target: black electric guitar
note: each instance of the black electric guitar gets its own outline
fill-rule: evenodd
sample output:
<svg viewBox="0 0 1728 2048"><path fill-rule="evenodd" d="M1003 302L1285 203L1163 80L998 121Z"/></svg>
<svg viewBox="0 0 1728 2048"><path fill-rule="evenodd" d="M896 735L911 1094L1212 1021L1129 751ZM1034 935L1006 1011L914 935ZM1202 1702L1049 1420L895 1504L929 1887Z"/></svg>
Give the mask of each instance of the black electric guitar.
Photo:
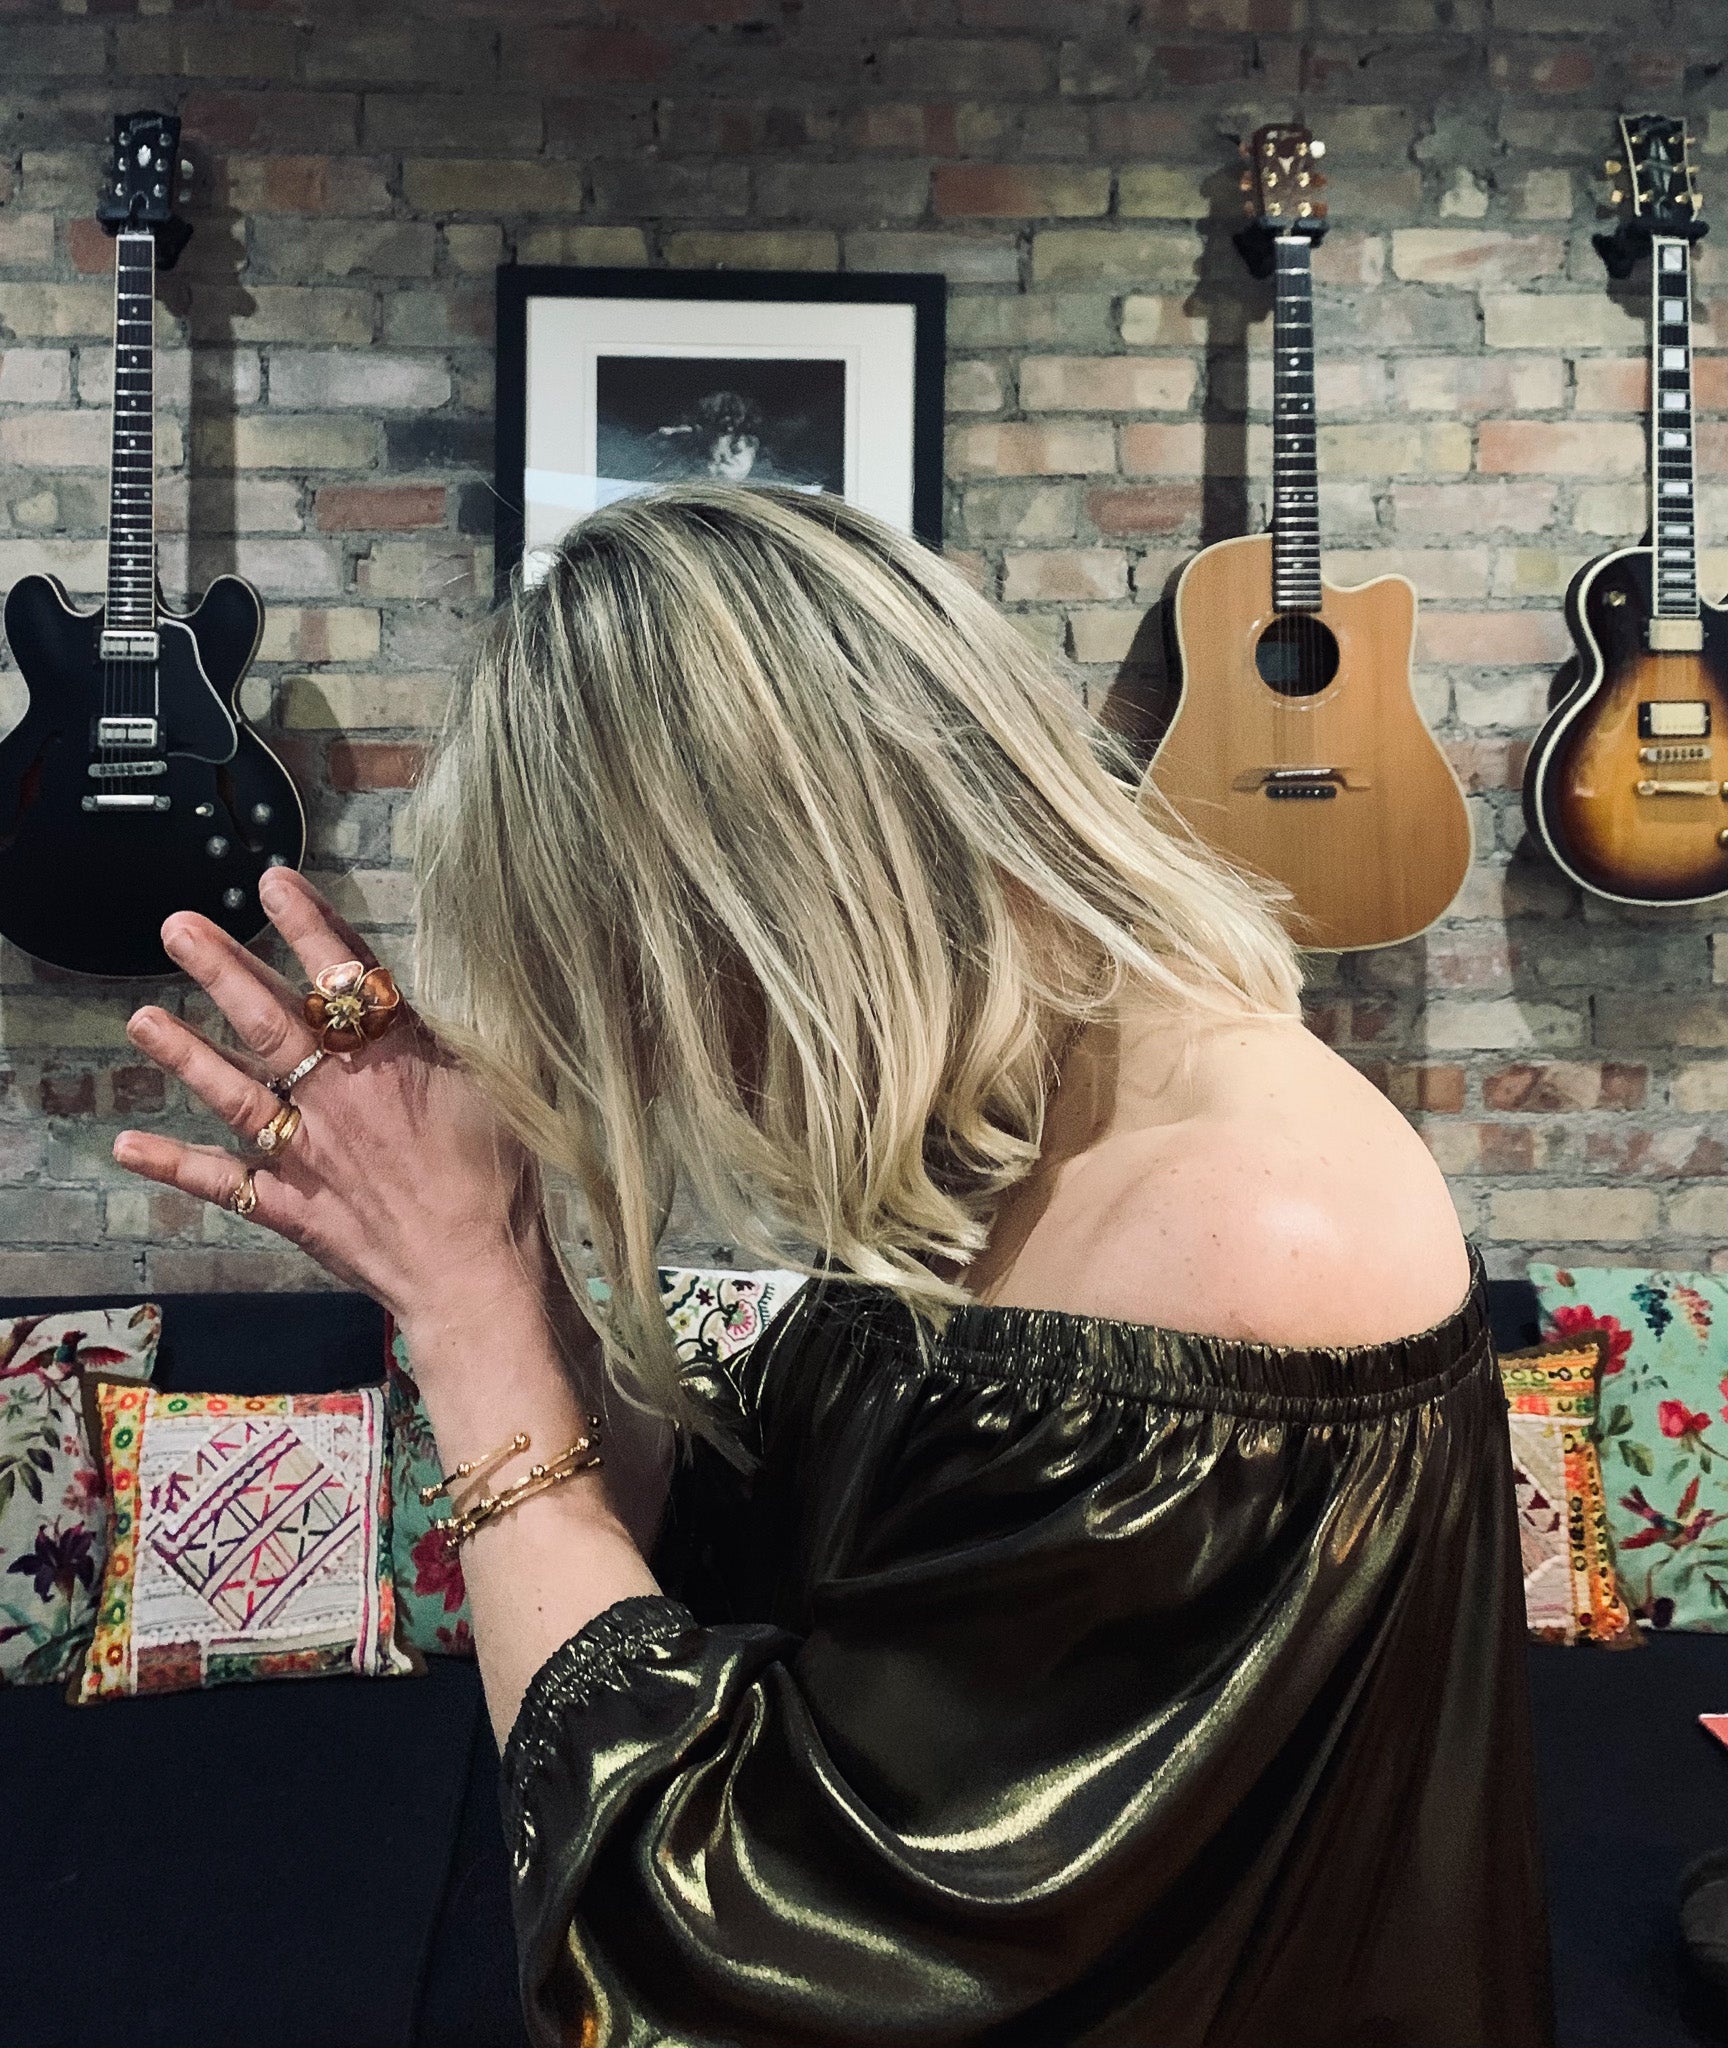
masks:
<svg viewBox="0 0 1728 2048"><path fill-rule="evenodd" d="M197 608L183 616L166 610L157 579L154 536L153 315L156 268L170 266L191 231L173 212L180 123L170 115L116 116L112 160L98 200L97 217L116 239L114 398L107 592L101 608L79 612L56 578L32 575L12 586L3 613L7 642L29 688L29 709L0 747L0 933L40 961L94 975L129 976L170 971L159 928L174 911L196 909L245 943L263 928L256 884L268 865L298 865L304 852L305 814L285 768L241 719L235 698L262 634L262 605L254 588L236 575L216 579Z"/></svg>
<svg viewBox="0 0 1728 2048"><path fill-rule="evenodd" d="M1702 903L1728 894L1728 611L1701 598L1698 579L1691 285L1694 246L1705 229L1684 121L1656 114L1621 118L1622 157L1609 162L1630 211L1614 234L1595 238L1611 274L1624 277L1647 251L1651 270L1649 535L1643 546L1615 550L1584 565L1567 592L1567 619L1578 653L1578 683L1553 710L1532 748L1525 780L1525 812L1532 834L1570 878L1609 900L1641 905Z"/></svg>

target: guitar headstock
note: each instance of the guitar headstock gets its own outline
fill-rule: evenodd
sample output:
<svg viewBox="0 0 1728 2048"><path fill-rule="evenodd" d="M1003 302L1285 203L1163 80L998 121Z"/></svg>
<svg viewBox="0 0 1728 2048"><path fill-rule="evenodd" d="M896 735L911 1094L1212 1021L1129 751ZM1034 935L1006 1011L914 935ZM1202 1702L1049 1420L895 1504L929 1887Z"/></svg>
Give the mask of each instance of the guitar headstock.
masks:
<svg viewBox="0 0 1728 2048"><path fill-rule="evenodd" d="M1628 208L1626 224L1642 236L1657 235L1695 239L1703 232L1701 199L1691 153L1692 138L1682 118L1647 114L1621 116L1618 121L1623 156L1607 160L1606 169L1618 182L1612 198Z"/></svg>
<svg viewBox="0 0 1728 2048"><path fill-rule="evenodd" d="M187 199L192 165L178 156L181 125L178 115L144 111L115 116L110 157L98 195L96 217L110 235L123 231L152 231L158 242L160 268L167 268L192 230L175 213L176 200Z"/></svg>
<svg viewBox="0 0 1728 2048"><path fill-rule="evenodd" d="M1247 196L1244 207L1254 229L1266 235L1301 235L1316 241L1326 232L1327 203L1317 196L1327 181L1317 167L1326 147L1305 127L1289 124L1267 124L1256 130L1242 150L1249 163L1241 178L1241 188Z"/></svg>

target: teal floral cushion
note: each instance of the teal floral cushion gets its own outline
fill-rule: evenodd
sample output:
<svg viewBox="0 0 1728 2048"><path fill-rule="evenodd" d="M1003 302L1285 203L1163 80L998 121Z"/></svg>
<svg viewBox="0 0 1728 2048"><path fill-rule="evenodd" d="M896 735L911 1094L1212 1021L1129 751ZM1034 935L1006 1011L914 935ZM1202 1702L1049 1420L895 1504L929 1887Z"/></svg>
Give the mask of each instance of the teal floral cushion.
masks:
<svg viewBox="0 0 1728 2048"><path fill-rule="evenodd" d="M1634 1618L1654 1628L1728 1633L1728 1282L1719 1277L1637 1269L1531 1266L1545 1327L1557 1339L1598 1331L1604 1338L1597 1421L1610 1535L1622 1589Z"/></svg>
<svg viewBox="0 0 1728 2048"><path fill-rule="evenodd" d="M393 1557L402 1639L426 1653L472 1656L473 1637L459 1554L449 1548L436 1524L448 1509L443 1501L422 1505L420 1489L437 1485L443 1475L438 1449L411 1370L406 1343L399 1330L392 1328L387 1357L386 1401L392 1442ZM803 1283L803 1275L785 1271L747 1272L679 1268L660 1271L661 1294L682 1365L719 1363L748 1349L769 1319Z"/></svg>
<svg viewBox="0 0 1728 2048"><path fill-rule="evenodd" d="M86 1372L146 1382L153 1371L161 1324L159 1307L152 1303L127 1308L79 1309L0 1320L0 1686L62 1682L76 1668L94 1628L97 1590L106 1552L106 1510L102 1482L89 1437L82 1392Z"/></svg>

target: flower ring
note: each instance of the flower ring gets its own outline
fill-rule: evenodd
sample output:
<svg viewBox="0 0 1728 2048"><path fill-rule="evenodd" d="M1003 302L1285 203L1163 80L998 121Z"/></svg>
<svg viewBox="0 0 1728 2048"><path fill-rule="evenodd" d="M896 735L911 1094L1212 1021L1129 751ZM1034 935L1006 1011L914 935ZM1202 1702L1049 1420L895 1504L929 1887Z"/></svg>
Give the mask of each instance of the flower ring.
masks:
<svg viewBox="0 0 1728 2048"><path fill-rule="evenodd" d="M305 1022L318 1036L321 1049L327 1052L357 1050L381 1037L397 1019L403 1001L392 975L383 967L365 968L361 962L352 960L335 964L317 975L304 1003Z"/></svg>

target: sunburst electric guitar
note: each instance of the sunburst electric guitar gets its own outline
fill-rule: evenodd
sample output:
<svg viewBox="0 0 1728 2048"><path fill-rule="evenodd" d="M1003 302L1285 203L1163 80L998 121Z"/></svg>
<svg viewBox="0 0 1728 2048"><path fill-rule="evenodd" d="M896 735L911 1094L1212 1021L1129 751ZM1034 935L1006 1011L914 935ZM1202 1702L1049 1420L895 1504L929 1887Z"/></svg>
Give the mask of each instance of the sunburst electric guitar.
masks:
<svg viewBox="0 0 1728 2048"><path fill-rule="evenodd" d="M1531 752L1525 780L1525 812L1532 833L1570 878L1609 900L1642 905L1701 903L1728 894L1728 611L1701 601L1698 580L1691 323L1691 270L1694 245L1705 229L1683 120L1647 115L1621 119L1622 159L1610 161L1631 209L1614 235L1597 238L1611 272L1624 276L1647 248L1652 291L1649 539L1590 561L1577 574L1566 597L1568 623L1578 652L1578 682L1550 714Z"/></svg>
<svg viewBox="0 0 1728 2048"><path fill-rule="evenodd" d="M1410 676L1416 593L1401 575L1343 588L1323 579L1320 553L1311 252L1327 226L1317 161L1324 149L1305 128L1281 125L1258 129L1249 147L1247 226L1237 243L1252 267L1274 276L1272 513L1269 532L1215 543L1190 561L1177 584L1173 618L1182 694L1149 773L1151 782L1209 844L1289 889L1292 933L1308 948L1340 951L1389 945L1420 933L1446 912L1462 885L1473 851L1468 810L1458 781L1415 707Z"/></svg>
<svg viewBox="0 0 1728 2048"><path fill-rule="evenodd" d="M107 590L100 609L77 611L57 579L33 574L12 585L4 610L5 635L30 692L26 716L0 746L0 933L40 961L95 975L126 976L170 971L159 928L175 910L198 910L244 942L264 927L256 884L270 864L299 864L304 849L304 815L287 771L239 716L235 695L260 638L263 611L256 590L235 575L216 578L194 612L169 613L157 582L153 511L153 312L159 241L165 268L190 231L173 213L179 122L169 115L141 113L116 118L113 156L98 199L98 218L116 236L114 401Z"/></svg>

